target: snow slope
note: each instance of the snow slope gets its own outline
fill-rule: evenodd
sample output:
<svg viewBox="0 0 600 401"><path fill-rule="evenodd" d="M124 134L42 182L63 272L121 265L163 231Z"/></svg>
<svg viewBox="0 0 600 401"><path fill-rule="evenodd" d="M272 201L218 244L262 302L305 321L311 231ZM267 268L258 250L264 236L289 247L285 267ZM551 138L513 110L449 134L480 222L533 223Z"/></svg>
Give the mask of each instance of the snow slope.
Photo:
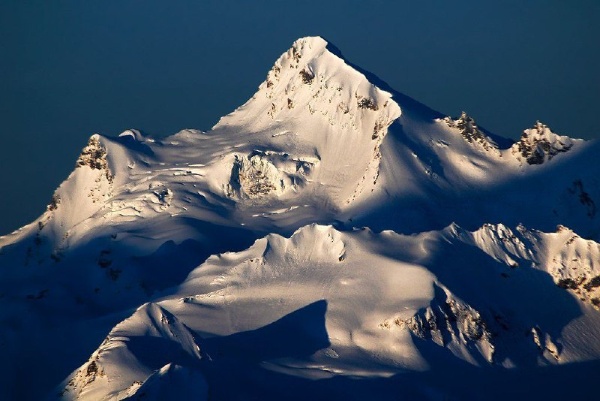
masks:
<svg viewBox="0 0 600 401"><path fill-rule="evenodd" d="M181 285L157 304L145 305L112 330L97 352L56 391L60 399L100 399L100 394L118 399L153 380L157 370L170 364L198 373L197 392L207 386L215 398L235 398L236 391L250 397L305 399L314 395L309 388L292 395L270 385L273 372L288 374L300 382L318 380L324 383L335 378L393 378L402 382L404 374L435 369L465 369L474 365L488 372L492 386L501 386L501 368L526 369L536 366L566 365L600 358L600 344L581 337L584 332L593 338L600 333L600 313L556 284L545 271L546 265L526 264L514 267L515 247L489 245L497 238L511 238L507 227L489 225L471 233L453 225L442 231L406 236L387 231L376 235L368 229L342 233L329 226L310 225L300 229L289 238L273 235L257 240L247 251L214 255L193 271ZM467 389L457 394L444 380L411 389L421 397L445 394L476 399L481 388ZM227 382L245 375L251 375L254 385L233 390ZM328 392L337 397L348 394L332 385L325 385ZM90 374L90 363L100 373L99 377ZM539 242L553 241L548 233ZM554 256L547 252L539 252L538 257ZM526 250L519 256L529 262ZM522 230L524 236L540 234ZM231 370L230 376L222 374L224 369ZM575 262L567 268L577 269Z"/></svg>
<svg viewBox="0 0 600 401"><path fill-rule="evenodd" d="M600 367L600 228L595 203L600 197L599 144L557 135L539 121L515 143L487 132L465 113L457 118L446 117L393 90L371 74L347 62L336 48L318 36L300 39L278 59L253 97L207 132L184 130L160 141L131 129L114 138L93 134L71 174L55 192L44 214L32 223L0 239L1 356L12 363L0 366L0 399L158 399L317 398L392 395L402 388L406 399L481 399L481 391L493 389L485 398L533 394L559 395L590 394L585 387L549 391L544 376L584 377ZM463 390L460 375L479 378ZM514 395L500 384L512 380ZM225 372L240 385L231 387Z"/></svg>

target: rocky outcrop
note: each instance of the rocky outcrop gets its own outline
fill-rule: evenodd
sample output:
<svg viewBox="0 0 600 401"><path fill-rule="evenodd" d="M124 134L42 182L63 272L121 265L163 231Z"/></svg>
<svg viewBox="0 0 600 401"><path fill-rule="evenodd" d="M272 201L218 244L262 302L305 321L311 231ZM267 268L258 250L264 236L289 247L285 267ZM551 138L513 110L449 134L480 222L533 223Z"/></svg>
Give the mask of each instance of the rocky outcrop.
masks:
<svg viewBox="0 0 600 401"><path fill-rule="evenodd" d="M466 303L454 297L445 290L436 285L436 295L428 307L421 309L414 315L408 318L397 317L383 322L379 327L390 328L394 325L402 329L409 330L414 336L424 340L430 340L440 346L446 347L451 343L466 345L469 349L475 347L488 362L493 363L494 347L492 340L493 336L482 316L478 311Z"/></svg>
<svg viewBox="0 0 600 401"><path fill-rule="evenodd" d="M265 158L258 155L254 155L249 157L236 157L232 172L232 180L239 188L241 193L250 198L258 198L266 196L272 193L282 192L284 188L282 180L279 177L279 172L276 167Z"/></svg>
<svg viewBox="0 0 600 401"><path fill-rule="evenodd" d="M474 119L468 115L463 111L458 119L453 119L450 117L446 117L443 121L451 128L457 129L465 140L469 143L477 145L483 148L484 150L498 152L498 145L490 138L481 131L476 124Z"/></svg>
<svg viewBox="0 0 600 401"><path fill-rule="evenodd" d="M113 177L108 165L106 148L100 143L99 136L96 134L91 136L76 162L76 168L87 166L91 168L91 169L104 171L107 179L112 183Z"/></svg>
<svg viewBox="0 0 600 401"><path fill-rule="evenodd" d="M531 165L537 164L541 164L550 160L560 153L566 152L571 149L574 144L574 140L566 136L560 136L554 133L545 125L538 121L533 128L525 130L524 131L519 141L512 146L511 150L517 159L524 161Z"/></svg>

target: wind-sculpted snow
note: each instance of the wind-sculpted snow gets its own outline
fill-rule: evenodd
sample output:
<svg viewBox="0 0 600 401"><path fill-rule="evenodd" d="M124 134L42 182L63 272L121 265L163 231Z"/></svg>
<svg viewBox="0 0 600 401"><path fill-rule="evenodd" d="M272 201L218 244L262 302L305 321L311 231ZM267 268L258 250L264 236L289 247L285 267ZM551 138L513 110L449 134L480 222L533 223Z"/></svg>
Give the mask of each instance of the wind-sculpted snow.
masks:
<svg viewBox="0 0 600 401"><path fill-rule="evenodd" d="M121 391L133 392L148 376L150 369L138 374L137 361L112 358L121 343L139 360L156 370L168 363L197 371L207 384L209 393L222 398L234 397L219 372L227 368L234 379L239 374L253 377L253 386L242 390L246 394L275 400L285 394L268 383L274 371L295 377L299 382L317 379L330 380L334 377L396 377L402 383L402 372L435 369L443 366L463 369L461 363L478 366L494 377L499 368L526 368L538 365L566 364L600 355L600 344L576 337L583 326L596 331L600 324L600 315L556 284L541 266L513 266L495 255L486 255L483 242L475 242L489 227L470 233L454 225L443 231L407 236L388 232L376 234L366 230L340 232L329 226L312 225L300 229L289 238L273 235L265 237L243 252L216 255L194 270L172 296L164 297L159 306L146 306L113 330L106 341L90 359L109 384L99 385L105 393L88 392L99 398ZM143 342L149 336L170 344L169 349L191 350L184 353L164 350L156 354L159 346L136 346L136 341ZM87 376L89 362L70 377ZM143 318L151 317L153 323L143 323L138 316L148 308L156 312L143 314ZM294 399L309 396L308 390L299 390ZM449 391L443 383L432 384L438 391ZM149 335L140 337L139 327L148 327ZM327 390L339 396L343 391L334 387ZM449 357L456 362L445 366ZM476 399L477 389L468 397Z"/></svg>
<svg viewBox="0 0 600 401"><path fill-rule="evenodd" d="M300 38L278 59L253 97L206 132L189 129L159 140L132 129L114 137L93 134L76 162L76 168L49 198L49 206L36 221L0 239L0 357L9 363L0 365L0 399L206 399L311 399L395 397L401 388L407 399L481 399L481 390L495 389L486 399L503 398L503 382L515 372L525 372L535 385L518 387L535 398L563 393L544 388L542 376L552 371L582 380L600 361L600 249L598 144L558 135L539 122L516 143L491 134L464 112L459 118L446 117L397 92L371 74L347 62L336 48L318 37ZM465 390L456 386L466 374L482 381ZM584 387L574 393L590 398Z"/></svg>

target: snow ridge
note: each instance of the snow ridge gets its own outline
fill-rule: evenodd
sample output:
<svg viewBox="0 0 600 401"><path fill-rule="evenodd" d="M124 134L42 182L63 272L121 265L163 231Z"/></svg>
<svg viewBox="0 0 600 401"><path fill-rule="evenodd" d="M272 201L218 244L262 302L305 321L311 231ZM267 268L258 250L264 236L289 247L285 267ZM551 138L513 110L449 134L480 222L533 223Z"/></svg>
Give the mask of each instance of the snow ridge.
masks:
<svg viewBox="0 0 600 401"><path fill-rule="evenodd" d="M121 399L136 394L140 395L144 388L156 386L155 370L160 369L159 376L179 374L182 368L179 364L193 367L203 357L197 344L196 335L172 314L153 302L142 306L129 318L115 327L88 361L68 378L57 392L58 399L96 400L109 394L114 399ZM191 374L190 378L202 378L201 373ZM144 349L150 345L151 350ZM202 389L202 380L199 384Z"/></svg>

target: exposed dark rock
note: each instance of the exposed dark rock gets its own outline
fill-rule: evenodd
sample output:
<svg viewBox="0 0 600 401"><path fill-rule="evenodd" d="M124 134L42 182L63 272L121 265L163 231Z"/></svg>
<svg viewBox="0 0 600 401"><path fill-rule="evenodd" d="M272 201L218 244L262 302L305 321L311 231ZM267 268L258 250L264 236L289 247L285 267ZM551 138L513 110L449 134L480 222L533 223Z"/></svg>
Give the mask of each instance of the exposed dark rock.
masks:
<svg viewBox="0 0 600 401"><path fill-rule="evenodd" d="M588 292L597 287L600 287L600 275L594 277L590 280L584 285L584 289Z"/></svg>
<svg viewBox="0 0 600 401"><path fill-rule="evenodd" d="M476 124L474 119L469 116L463 111L458 119L453 119L447 116L444 120L449 127L458 129L462 137L469 143L479 143L486 151L493 150L497 150L498 148L497 144L481 131Z"/></svg>
<svg viewBox="0 0 600 401"><path fill-rule="evenodd" d="M50 202L47 206L47 210L50 211L56 210L61 201L60 196L56 193L54 193Z"/></svg>
<svg viewBox="0 0 600 401"><path fill-rule="evenodd" d="M578 196L579 202L587 208L587 213L588 217L593 218L596 213L596 207L595 203L591 197L584 189L583 182L579 179L574 181L572 187L568 189L570 193Z"/></svg>
<svg viewBox="0 0 600 401"><path fill-rule="evenodd" d="M306 84L311 84L314 79L314 75L311 71L304 69L299 73L302 78L303 83Z"/></svg>
<svg viewBox="0 0 600 401"><path fill-rule="evenodd" d="M369 109L374 111L378 110L378 107L374 100L370 98L362 97L359 96L357 100L358 106L361 109Z"/></svg>
<svg viewBox="0 0 600 401"><path fill-rule="evenodd" d="M107 160L107 155L105 147L100 143L98 135L92 135L90 138L86 147L82 151L76 163L76 168L84 166L87 166L93 169L105 171L105 175L109 182L112 182L113 176L110 171Z"/></svg>
<svg viewBox="0 0 600 401"><path fill-rule="evenodd" d="M540 164L550 160L558 154L569 151L573 145L572 139L565 136L560 136L554 133L545 125L538 121L534 127L524 131L519 141L513 147L513 153L524 159L531 165Z"/></svg>
<svg viewBox="0 0 600 401"><path fill-rule="evenodd" d="M579 287L579 283L578 283L574 280L570 278L566 278L558 281L557 286L564 289L576 289Z"/></svg>

